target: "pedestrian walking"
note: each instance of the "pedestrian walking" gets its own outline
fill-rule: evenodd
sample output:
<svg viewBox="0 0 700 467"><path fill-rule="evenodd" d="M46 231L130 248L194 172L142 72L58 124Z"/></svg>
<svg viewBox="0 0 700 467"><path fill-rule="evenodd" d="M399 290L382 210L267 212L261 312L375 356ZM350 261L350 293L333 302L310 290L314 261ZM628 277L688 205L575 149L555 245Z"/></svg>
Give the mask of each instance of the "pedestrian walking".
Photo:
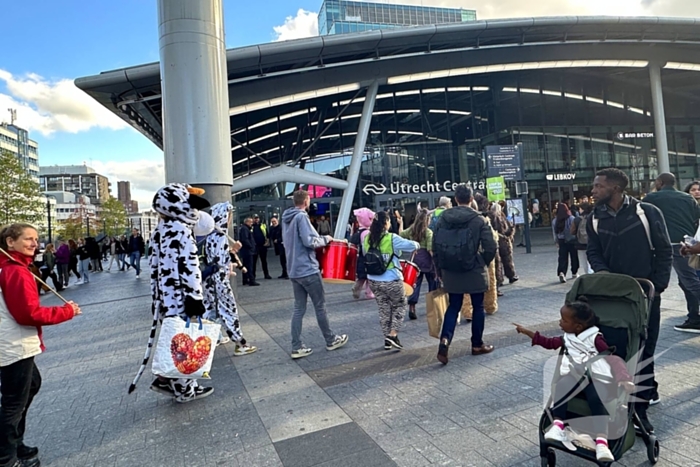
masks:
<svg viewBox="0 0 700 467"><path fill-rule="evenodd" d="M557 274L561 283L566 283L566 273L569 266L569 257L571 261L572 280L577 278L579 266L578 255L576 248L576 236L571 234L571 228L574 218L570 211L568 206L563 201L558 204L555 220L551 223L555 242L558 248L558 261Z"/></svg>
<svg viewBox="0 0 700 467"><path fill-rule="evenodd" d="M279 256L280 260L280 265L282 269L282 273L277 279L288 279L286 254L283 242L282 228L277 217L273 217L270 222L271 222L269 237L273 245L275 255Z"/></svg>
<svg viewBox="0 0 700 467"><path fill-rule="evenodd" d="M254 286L258 286L260 285L256 280L254 266L254 257L256 249L256 243L252 233L253 219L249 217L244 220L244 221L239 230L239 240L242 245L239 255L247 272L243 273L243 285Z"/></svg>
<svg viewBox="0 0 700 467"><path fill-rule="evenodd" d="M302 326L307 304L307 298L311 298L315 311L318 325L326 341L326 350L331 351L344 346L348 341L348 335L336 335L331 329L328 319L325 300L325 293L318 263L316 256L315 249L326 245L333 240L331 236L321 237L312 226L307 213L310 202L309 194L305 191L299 190L293 193L294 207L287 209L282 215L283 241L287 256L288 274L291 280L294 294L294 311L291 324L292 346L291 358L296 359L305 357L312 354L312 349L305 346L301 338Z"/></svg>
<svg viewBox="0 0 700 467"><path fill-rule="evenodd" d="M50 276L53 282L54 287L57 291L61 291L65 288L62 283L58 278L54 270L56 262L56 258L54 252L54 245L50 243L46 245L45 250L43 254L43 264L40 269L42 281L46 282L46 281Z"/></svg>
<svg viewBox="0 0 700 467"><path fill-rule="evenodd" d="M449 293L449 304L444 318L437 358L443 364L448 364L448 351L453 337L458 315L462 307L464 294L470 294L473 309L472 318L472 355L482 355L494 351L494 346L483 342L483 336L485 320L484 305L484 294L489 287L488 266L494 259L497 251L497 246L492 229L480 213L469 207L473 197L471 189L462 183L456 187L455 194L457 206L443 212L437 223L433 239L433 248L436 267L444 288Z"/></svg>
<svg viewBox="0 0 700 467"><path fill-rule="evenodd" d="M82 278L82 284L86 284L90 282L89 277L90 259L90 255L86 243L86 239L80 238L82 239L78 239L77 248L76 252L79 265L79 272Z"/></svg>
<svg viewBox="0 0 700 467"><path fill-rule="evenodd" d="M121 265L118 250L120 249L120 245L115 237L111 237L109 241L109 245L110 259L108 267L108 271L111 271L112 264L116 261L116 265L117 269L121 269Z"/></svg>
<svg viewBox="0 0 700 467"><path fill-rule="evenodd" d="M267 259L268 248L270 244L266 224L260 220L260 217L256 214L253 219L252 235L255 241L256 247L253 259L253 275L256 276L256 271L258 259L259 257L265 279L272 279L269 273Z"/></svg>
<svg viewBox="0 0 700 467"><path fill-rule="evenodd" d="M57 252L56 250L55 258L59 282L61 282L65 288L67 287L69 282L69 271L71 260L71 251L69 245L62 241L59 241L59 246Z"/></svg>
<svg viewBox="0 0 700 467"><path fill-rule="evenodd" d="M145 244L143 238L140 234L138 229L134 228L128 242L128 252L130 259L130 266L135 269L136 273L137 280L140 276L141 269L140 265L140 261L145 252Z"/></svg>
<svg viewBox="0 0 700 467"><path fill-rule="evenodd" d="M586 252L588 240L586 229L587 220L592 212L592 208L591 204L584 202L579 206L580 210L580 215L575 218L571 226L571 234L576 237L575 243L580 265L584 272L589 274L593 272L587 259Z"/></svg>
<svg viewBox="0 0 700 467"><path fill-rule="evenodd" d="M87 237L85 240L88 254L93 273L101 272L102 268L101 263L101 257L100 246L96 241L94 237Z"/></svg>
<svg viewBox="0 0 700 467"><path fill-rule="evenodd" d="M419 248L416 253L413 261L420 270L413 292L408 298L409 314L409 319L413 320L417 319L416 310L416 306L420 297L421 287L424 279L426 280L429 292L437 289L435 268L432 256L433 240L433 233L428 227L430 220L430 214L428 210L423 208L419 210L413 224L407 229L403 230L400 234L402 238L418 242Z"/></svg>
<svg viewBox="0 0 700 467"><path fill-rule="evenodd" d="M640 372L639 378L645 381L645 386L650 388L638 393L637 398L658 403L658 384L654 377L654 355L659 333L661 294L668 288L674 256L669 235L663 215L657 207L646 202L642 202L624 193L629 181L625 173L615 168L608 168L597 172L593 186L592 195L595 200L595 207L586 223L588 240L587 249L587 258L594 272L606 271L650 280L654 284L655 294L649 314L647 334L642 359L648 363ZM635 408L647 432L654 432L647 415L648 402L638 402ZM626 330L621 330L624 335L620 339L627 339Z"/></svg>
<svg viewBox="0 0 700 467"><path fill-rule="evenodd" d="M353 298L356 300L360 298L360 293L364 287L365 298L370 299L376 298L370 289L364 263L364 258L361 247L362 242L369 233L369 229L375 216L374 212L367 208L360 208L354 211L358 226L357 231L353 233L349 241L353 245L357 246L358 250L358 255L356 267L356 280L352 290Z"/></svg>
<svg viewBox="0 0 700 467"><path fill-rule="evenodd" d="M409 253L417 250L422 246L416 241L405 239L398 235L390 232L391 226L390 214L380 211L373 220L368 234L362 242L362 249L369 286L375 296L379 311L380 324L384 339L384 350L403 349L398 336L402 326L406 309L406 299L403 280L403 276L399 259L403 252Z"/></svg>
<svg viewBox="0 0 700 467"><path fill-rule="evenodd" d="M39 448L26 446L24 441L27 413L41 386L41 376L33 358L45 350L42 337L42 326L62 323L81 313L80 307L72 301L62 306L48 307L41 306L34 276L28 269L38 248L38 235L33 226L26 224L13 224L0 230L0 246L10 257L0 254L0 459L0 466L23 467L39 467Z"/></svg>

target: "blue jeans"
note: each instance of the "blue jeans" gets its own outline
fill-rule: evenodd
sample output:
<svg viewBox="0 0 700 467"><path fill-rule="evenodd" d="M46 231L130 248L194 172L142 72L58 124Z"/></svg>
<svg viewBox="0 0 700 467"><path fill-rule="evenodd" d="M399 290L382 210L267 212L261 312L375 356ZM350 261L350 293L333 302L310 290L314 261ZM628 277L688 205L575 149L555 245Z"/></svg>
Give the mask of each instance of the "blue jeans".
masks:
<svg viewBox="0 0 700 467"><path fill-rule="evenodd" d="M292 344L292 350L299 350L303 345L301 337L303 318L305 314L307 305L307 297L310 297L315 310L318 325L325 339L327 345L332 345L335 335L329 326L325 304L325 294L320 273L300 278L291 278L294 295L294 311L291 324Z"/></svg>
<svg viewBox="0 0 700 467"><path fill-rule="evenodd" d="M408 299L408 304L413 305L417 304L420 296L420 291L424 276L426 280L428 285L429 291L433 291L437 289L434 273L420 273L417 279L416 285L413 293Z"/></svg>
<svg viewBox="0 0 700 467"><path fill-rule="evenodd" d="M484 304L484 292L477 294L470 294L473 308L472 319L472 338L471 336L472 347L477 348L483 345L483 336L485 320ZM450 343L453 337L458 316L462 306L464 294L459 294L449 293L449 304L444 317L441 335L441 342L445 337Z"/></svg>
<svg viewBox="0 0 700 467"><path fill-rule="evenodd" d="M136 270L136 274L139 275L141 270L140 269L140 260L141 256L140 252L137 251L135 252L130 253L130 265Z"/></svg>
<svg viewBox="0 0 700 467"><path fill-rule="evenodd" d="M89 271L90 259L81 259L83 260L79 260L79 271L83 280L83 283L89 283Z"/></svg>

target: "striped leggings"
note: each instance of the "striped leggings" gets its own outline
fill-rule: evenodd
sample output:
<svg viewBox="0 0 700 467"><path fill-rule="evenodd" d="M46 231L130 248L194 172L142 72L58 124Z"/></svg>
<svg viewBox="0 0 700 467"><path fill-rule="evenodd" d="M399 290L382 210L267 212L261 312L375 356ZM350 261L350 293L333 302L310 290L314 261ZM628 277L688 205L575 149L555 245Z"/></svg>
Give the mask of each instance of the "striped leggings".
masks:
<svg viewBox="0 0 700 467"><path fill-rule="evenodd" d="M398 280L386 282L369 280L370 289L375 296L378 305L380 322L381 329L385 337L390 335L391 331L400 331L405 315L407 302L405 294L403 282Z"/></svg>

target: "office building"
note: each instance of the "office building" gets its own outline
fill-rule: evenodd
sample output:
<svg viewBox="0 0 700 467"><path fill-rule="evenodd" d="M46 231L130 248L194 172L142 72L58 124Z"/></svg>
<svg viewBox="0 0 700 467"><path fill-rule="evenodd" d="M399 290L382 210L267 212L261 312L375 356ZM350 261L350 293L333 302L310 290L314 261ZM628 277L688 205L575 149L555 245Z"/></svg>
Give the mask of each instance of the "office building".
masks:
<svg viewBox="0 0 700 467"><path fill-rule="evenodd" d="M44 166L39 169L40 186L42 191L61 191L74 193L87 196L91 199L94 204L100 204L110 198L110 184L108 178L99 174L93 169L85 165L60 166L56 165L54 166Z"/></svg>
<svg viewBox="0 0 700 467"><path fill-rule="evenodd" d="M139 213L129 214L128 216L130 229L137 228L145 241L148 241L153 231L156 227L160 218L156 212L151 210Z"/></svg>
<svg viewBox="0 0 700 467"><path fill-rule="evenodd" d="M323 35L329 35L368 31L372 30L449 23L458 23L476 21L476 11L459 8L451 8L394 4L363 1L341 0L324 0L318 15L319 33Z"/></svg>
<svg viewBox="0 0 700 467"><path fill-rule="evenodd" d="M27 131L13 124L0 123L0 150L4 150L9 151L17 156L25 169L38 183L39 181L39 166L38 143L30 139Z"/></svg>
<svg viewBox="0 0 700 467"><path fill-rule="evenodd" d="M132 200L131 196L130 181L117 181L118 189L118 199L125 207L127 214L131 214L138 213L139 210L137 201Z"/></svg>

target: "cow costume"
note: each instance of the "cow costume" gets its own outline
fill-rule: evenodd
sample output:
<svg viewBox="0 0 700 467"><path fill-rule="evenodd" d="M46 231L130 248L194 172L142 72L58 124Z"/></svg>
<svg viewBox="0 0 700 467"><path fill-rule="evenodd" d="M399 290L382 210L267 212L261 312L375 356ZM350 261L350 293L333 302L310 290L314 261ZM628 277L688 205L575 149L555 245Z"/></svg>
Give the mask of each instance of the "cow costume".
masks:
<svg viewBox="0 0 700 467"><path fill-rule="evenodd" d="M215 320L220 318L223 322L229 338L235 342L234 356L240 356L255 352L257 348L248 344L244 338L241 330L235 298L229 280L232 270L232 254L226 232L229 228L233 207L228 201L212 206L211 213L215 225L207 236L205 242L205 253L208 264L218 264L218 270L204 282L204 300L209 314L208 319Z"/></svg>
<svg viewBox="0 0 700 467"><path fill-rule="evenodd" d="M202 282L197 255L197 251L192 229L199 219L199 210L208 207L210 203L200 196L204 191L179 183L173 183L160 188L153 198L153 207L161 218L150 239L150 253L149 257L151 292L153 303L154 321L145 358L141 368L130 388L129 393L133 390L147 363L153 343L158 320L169 319L182 319L204 315L206 310L203 301ZM213 388L199 386L194 379L169 379L158 376L151 385L152 390L175 398L177 402L183 403L207 396L213 392Z"/></svg>

